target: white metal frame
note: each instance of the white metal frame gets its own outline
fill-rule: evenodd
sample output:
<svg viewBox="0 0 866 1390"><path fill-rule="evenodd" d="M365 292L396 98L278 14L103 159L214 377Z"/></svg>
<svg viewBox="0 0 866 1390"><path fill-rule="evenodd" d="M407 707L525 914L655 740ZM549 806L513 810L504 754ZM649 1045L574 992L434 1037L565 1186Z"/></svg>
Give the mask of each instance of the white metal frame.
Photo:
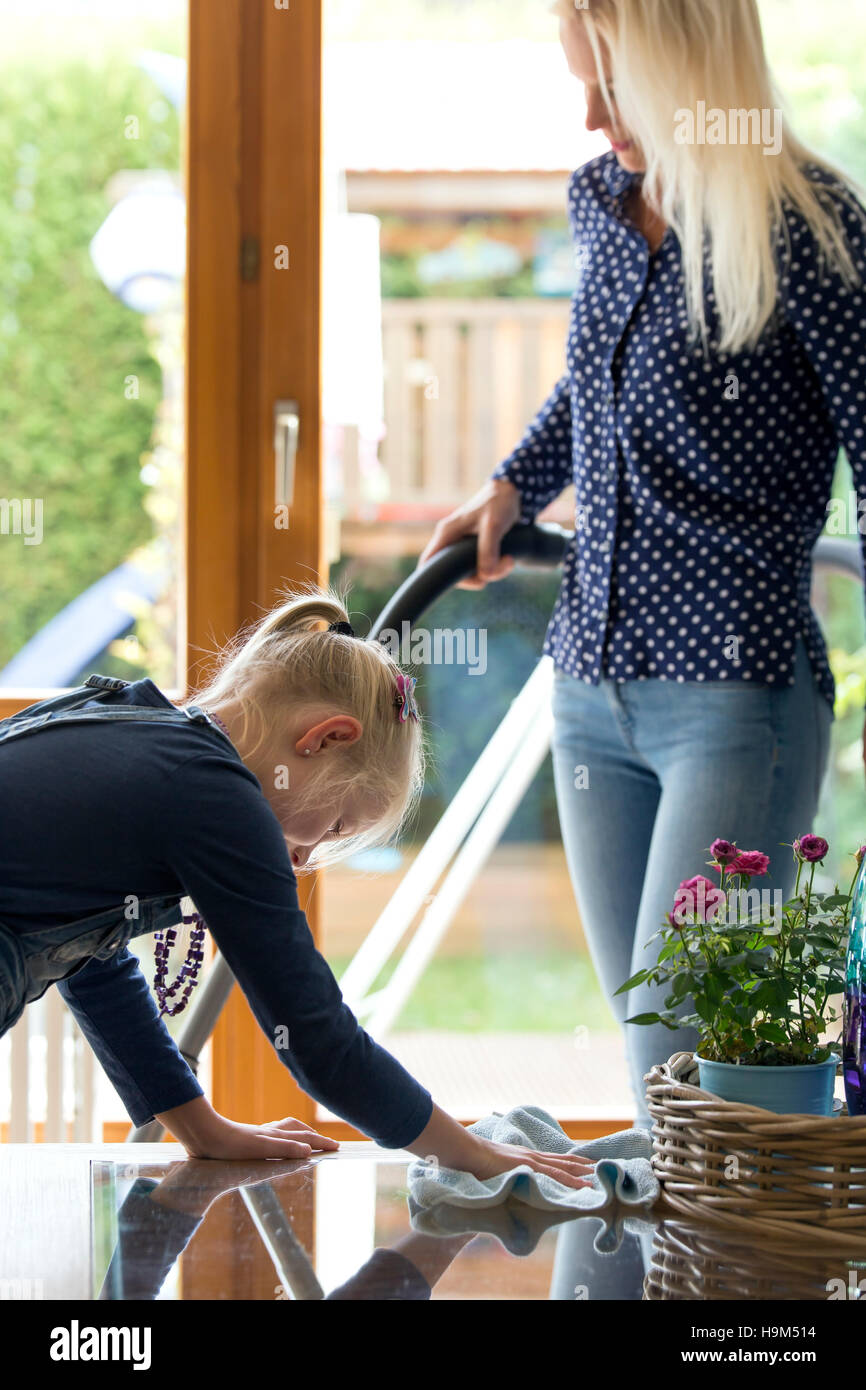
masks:
<svg viewBox="0 0 866 1390"><path fill-rule="evenodd" d="M372 1036L380 1041L397 1019L437 949L471 887L500 838L549 750L553 727L551 704L554 663L545 655L514 701L494 734L342 976L340 986L344 999ZM425 903L429 905L390 980L380 991L368 992ZM449 863L450 867L436 896L430 895Z"/></svg>

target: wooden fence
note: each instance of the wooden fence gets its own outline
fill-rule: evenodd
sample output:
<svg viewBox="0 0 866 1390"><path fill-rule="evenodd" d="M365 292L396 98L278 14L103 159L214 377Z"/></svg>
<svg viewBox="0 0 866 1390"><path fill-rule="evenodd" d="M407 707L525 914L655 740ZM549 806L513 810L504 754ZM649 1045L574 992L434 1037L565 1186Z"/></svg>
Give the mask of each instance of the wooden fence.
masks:
<svg viewBox="0 0 866 1390"><path fill-rule="evenodd" d="M42 1026L37 1028L36 1004L26 1009L16 1024L0 1041L0 1140L7 1142L97 1142L103 1139L103 1128L98 1110L99 1064L77 1024L58 992L52 987L41 1000Z"/></svg>
<svg viewBox="0 0 866 1390"><path fill-rule="evenodd" d="M474 492L516 445L564 371L569 311L569 300L517 299L423 299L387 300L383 303L383 336L386 434L379 447L379 458L388 479L387 518L393 520L416 509L448 510ZM346 515L355 518L364 504L356 457L349 447L343 457Z"/></svg>

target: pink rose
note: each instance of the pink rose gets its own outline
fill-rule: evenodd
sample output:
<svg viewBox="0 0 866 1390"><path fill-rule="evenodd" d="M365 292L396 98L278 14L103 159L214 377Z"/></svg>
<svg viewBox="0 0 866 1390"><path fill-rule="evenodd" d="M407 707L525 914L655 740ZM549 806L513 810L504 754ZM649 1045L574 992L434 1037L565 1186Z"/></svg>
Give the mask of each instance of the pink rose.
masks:
<svg viewBox="0 0 866 1390"><path fill-rule="evenodd" d="M738 856L738 851L735 845L723 839L716 839L711 846L709 851L714 861L721 865L727 865Z"/></svg>
<svg viewBox="0 0 866 1390"><path fill-rule="evenodd" d="M731 874L742 874L750 877L766 875L770 862L769 857L761 852L755 851L739 852L736 858L729 863L728 868Z"/></svg>
<svg viewBox="0 0 866 1390"><path fill-rule="evenodd" d="M673 912L668 916L674 925L682 925L686 915L695 915L701 922L708 922L717 915L719 908L727 901L723 890L703 876L697 876L680 884L676 892Z"/></svg>
<svg viewBox="0 0 866 1390"><path fill-rule="evenodd" d="M823 861L829 850L828 842L823 838L813 834L808 834L802 836L794 842L793 848L796 856L807 863Z"/></svg>

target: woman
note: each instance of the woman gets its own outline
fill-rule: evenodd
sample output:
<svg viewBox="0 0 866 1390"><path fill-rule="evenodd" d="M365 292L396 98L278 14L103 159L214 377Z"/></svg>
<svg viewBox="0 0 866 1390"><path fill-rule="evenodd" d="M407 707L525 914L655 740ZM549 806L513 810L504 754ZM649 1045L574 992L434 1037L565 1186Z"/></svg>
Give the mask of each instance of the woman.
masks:
<svg viewBox="0 0 866 1390"><path fill-rule="evenodd" d="M567 369L517 448L478 494L438 526L421 561L466 533L479 535L478 573L463 586L474 589L506 576L514 563L499 556L500 538L518 521L530 522L572 481L576 488L576 526L543 650L555 661L553 760L559 811L570 875L597 973L619 1021L660 1007L659 991L648 985L616 998L617 987L655 957L644 949L672 905L679 881L704 871L716 836L770 854L770 873L759 885L790 895L792 854L780 847L811 827L828 758L834 689L822 635L809 603L812 548L822 529L840 445L846 449L860 496L866 497L866 297L866 211L843 177L797 141L784 121L769 76L755 0L594 0L590 10L559 3L560 36L571 71L586 87L588 130L603 130L613 148L571 176L569 218L580 270L567 345ZM648 1123L642 1079L653 1063L696 1043L694 1031L627 1025L626 1045L639 1122Z"/></svg>

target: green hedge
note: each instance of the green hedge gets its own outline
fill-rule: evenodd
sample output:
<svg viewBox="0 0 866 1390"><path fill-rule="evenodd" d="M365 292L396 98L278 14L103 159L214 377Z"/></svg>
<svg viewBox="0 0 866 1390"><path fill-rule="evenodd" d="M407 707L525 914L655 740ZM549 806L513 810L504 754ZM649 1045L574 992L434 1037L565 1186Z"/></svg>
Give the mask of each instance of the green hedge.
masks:
<svg viewBox="0 0 866 1390"><path fill-rule="evenodd" d="M145 490L139 476L141 454L147 449L162 391L160 368L149 351L143 317L122 305L103 285L90 261L89 242L111 209L105 185L119 170L179 167L179 134L176 113L157 97L151 80L131 66L106 60L104 67L77 61L54 67L18 66L4 71L0 124L0 263L4 268L0 283L0 498L42 498L44 536L40 545L25 545L22 536L0 535L0 668L70 600L119 564L152 534L152 523L141 505ZM124 121L131 114L139 117L139 139L126 139ZM126 399L125 379L138 376L139 399Z"/></svg>

